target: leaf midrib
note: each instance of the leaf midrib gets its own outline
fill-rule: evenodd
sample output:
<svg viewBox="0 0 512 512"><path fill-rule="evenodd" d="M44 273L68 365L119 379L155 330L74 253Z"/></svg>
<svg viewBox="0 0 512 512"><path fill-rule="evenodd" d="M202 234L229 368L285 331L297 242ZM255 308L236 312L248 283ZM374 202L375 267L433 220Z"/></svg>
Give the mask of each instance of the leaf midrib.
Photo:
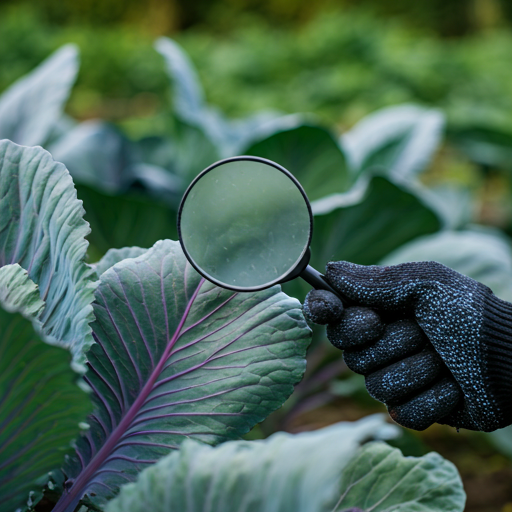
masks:
<svg viewBox="0 0 512 512"><path fill-rule="evenodd" d="M112 432L104 444L88 465L81 473L75 481L68 494L63 495L55 507L53 512L65 512L70 505L77 504L76 498L81 499L80 493L87 485L91 478L111 453L117 443L128 429L147 398L153 389L154 385L162 371L172 349L180 336L183 327L194 302L205 280L202 278L186 307L181 319L172 338L168 344L157 365L152 372L143 388L119 424Z"/></svg>

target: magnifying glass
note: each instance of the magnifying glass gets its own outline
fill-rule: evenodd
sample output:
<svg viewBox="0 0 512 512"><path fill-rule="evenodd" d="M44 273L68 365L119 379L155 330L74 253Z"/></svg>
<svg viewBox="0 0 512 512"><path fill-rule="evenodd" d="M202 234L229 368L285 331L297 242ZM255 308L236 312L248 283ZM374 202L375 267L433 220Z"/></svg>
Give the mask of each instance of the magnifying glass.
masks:
<svg viewBox="0 0 512 512"><path fill-rule="evenodd" d="M329 284L324 276L309 265L313 220L312 210L305 191L295 177L279 164L263 158L252 156L238 156L216 162L200 173L188 187L182 199L178 214L178 231L180 243L187 258L198 273L220 287L242 292L258 291L300 277L317 289L327 290L340 296ZM348 302L344 297L340 297L344 303Z"/></svg>

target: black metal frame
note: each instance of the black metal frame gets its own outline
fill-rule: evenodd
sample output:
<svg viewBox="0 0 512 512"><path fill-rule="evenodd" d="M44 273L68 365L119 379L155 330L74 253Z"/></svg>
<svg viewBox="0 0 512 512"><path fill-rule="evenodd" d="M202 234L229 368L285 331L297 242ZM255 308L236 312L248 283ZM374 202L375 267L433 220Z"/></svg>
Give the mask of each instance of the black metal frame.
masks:
<svg viewBox="0 0 512 512"><path fill-rule="evenodd" d="M313 231L313 214L309 200L303 188L299 182L287 169L272 161L261 157L244 155L224 159L214 163L198 174L188 187L185 192L179 206L177 221L178 236L183 251L188 260L197 272L208 280L221 287L236 291L249 292L266 289L276 284L282 283L294 278L301 274L307 267L310 257L310 252L309 247L311 242ZM309 239L297 265L293 268L284 276L262 286L247 288L249 287L241 287L229 286L216 280L207 274L196 264L183 243L181 233L181 220L182 210L188 195L196 183L206 174L218 167L224 164L237 161L250 161L257 162L272 166L290 178L297 187L301 193L308 209L310 221Z"/></svg>

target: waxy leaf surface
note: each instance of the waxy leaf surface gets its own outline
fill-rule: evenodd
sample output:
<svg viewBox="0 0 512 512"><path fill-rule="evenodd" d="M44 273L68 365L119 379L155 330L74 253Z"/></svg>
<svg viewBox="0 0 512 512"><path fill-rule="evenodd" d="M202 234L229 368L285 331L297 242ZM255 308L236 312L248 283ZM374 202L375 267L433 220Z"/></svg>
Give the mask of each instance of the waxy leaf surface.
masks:
<svg viewBox="0 0 512 512"><path fill-rule="evenodd" d="M142 469L178 447L186 437L213 444L240 436L282 404L292 391L305 369L305 352L311 333L303 317L299 301L287 296L276 287L257 293L237 293L216 287L200 278L184 257L178 242L162 241L136 259L124 260L102 274L96 295L94 332L97 342L88 353L89 369L86 378L94 392L95 412L90 418L91 430L79 443L76 463L68 469L71 486L53 512L71 512L80 500L100 505L117 493L120 486L134 479Z"/></svg>
<svg viewBox="0 0 512 512"><path fill-rule="evenodd" d="M312 257L314 264L323 268L328 261L345 260L361 264L374 264L391 251L418 236L434 232L441 228L441 218L414 191L397 184L382 176L374 176L366 186L361 181L359 186L347 193L330 196L313 203L312 208L315 215L315 228L313 236Z"/></svg>
<svg viewBox="0 0 512 512"><path fill-rule="evenodd" d="M355 175L359 175L367 169L376 166L386 169L392 178L400 180L409 180L425 169L430 162L441 141L444 127L444 116L440 111L433 109L427 109L412 105L402 105L382 109L371 115L366 117L348 132L341 137L340 142L346 153L351 170Z"/></svg>
<svg viewBox="0 0 512 512"><path fill-rule="evenodd" d="M128 189L131 179L127 169L134 160L134 149L129 141L117 128L103 121L91 120L75 126L50 146L49 150L56 160L65 164L72 175L75 183L89 185L105 193L116 194L124 192Z"/></svg>
<svg viewBox="0 0 512 512"><path fill-rule="evenodd" d="M503 129L487 125L477 121L472 120L463 126L453 126L448 134L451 142L470 158L473 161L483 167L495 167L500 169L510 170L512 161L512 134L509 127Z"/></svg>
<svg viewBox="0 0 512 512"><path fill-rule="evenodd" d="M78 71L78 51L74 45L66 45L58 50L33 71L13 84L0 98L0 139L8 139L20 144L29 146L42 145L46 142L63 113L63 109Z"/></svg>
<svg viewBox="0 0 512 512"><path fill-rule="evenodd" d="M131 188L140 186L143 192L166 201L174 205L178 202L183 190L182 180L171 172L156 165L144 162L141 158L141 152L138 147L125 136L114 126L101 121L86 121L73 128L55 142L49 149L54 158L66 165L76 183L90 186L103 193L115 195L125 193Z"/></svg>
<svg viewBox="0 0 512 512"><path fill-rule="evenodd" d="M84 261L87 245L85 237L89 232L89 225L84 221L82 204L78 200L71 177L63 165L54 161L48 152L39 147L30 148L17 145L10 141L0 141L0 266L16 263L28 271L28 275L39 287L40 294L45 303L45 307L40 317L45 335L57 339L62 345L70 347L76 362L82 362L84 348L93 343L89 324L93 316L91 304L95 287L95 273Z"/></svg>
<svg viewBox="0 0 512 512"><path fill-rule="evenodd" d="M347 168L344 154L331 133L320 126L302 124L304 125L295 127L273 134L250 147L244 153L263 157L274 161L285 167L289 171L298 179L311 202L331 194L344 192L350 185L350 178Z"/></svg>
<svg viewBox="0 0 512 512"><path fill-rule="evenodd" d="M40 299L37 285L28 278L25 270L16 264L2 267L0 271L0 510L11 511L26 504L30 490L41 490L43 483L36 481L52 470L63 465L65 452L70 450L70 443L79 433L79 422L84 420L90 411L90 401L86 393L77 386L76 382L79 376L70 368L71 354L67 349L45 343L38 321L30 321L45 305Z"/></svg>
<svg viewBox="0 0 512 512"><path fill-rule="evenodd" d="M40 297L37 285L31 281L26 270L22 269L18 264L13 264L0 267L0 301L6 309L18 311L22 311L26 317L37 318L44 308L44 303Z"/></svg>
<svg viewBox="0 0 512 512"><path fill-rule="evenodd" d="M91 233L88 237L90 244L88 251L91 261L98 260L104 256L111 248L130 246L151 247L156 241L171 237L177 238L176 211L165 204L150 197L143 191L135 191L113 196L102 193L95 189L84 185L76 185L78 196L82 201L86 212L85 219L91 226Z"/></svg>
<svg viewBox="0 0 512 512"><path fill-rule="evenodd" d="M173 173L182 180L182 188L181 193L183 193L190 182L204 169L220 158L218 151L214 145L201 129L178 119L172 119L173 123L169 130L169 136L151 136L140 139L137 143L138 147L141 152L144 162L163 168Z"/></svg>
<svg viewBox="0 0 512 512"><path fill-rule="evenodd" d="M340 474L364 441L394 434L396 428L386 424L382 415L375 415L353 423L340 423L320 430L293 435L279 432L262 441L232 441L213 448L193 441L186 441L179 451L167 456L157 464L145 470L136 483L125 486L118 497L107 506L107 512L143 512L147 510L161 512L330 512L339 498Z"/></svg>
<svg viewBox="0 0 512 512"><path fill-rule="evenodd" d="M93 265L96 271L98 276L100 276L106 271L117 263L125 259L131 259L136 258L147 252L147 249L135 246L136 247L126 247L119 249L114 248L109 250L97 263Z"/></svg>
<svg viewBox="0 0 512 512"><path fill-rule="evenodd" d="M371 443L364 446L343 471L341 486L341 497L332 512L340 512L354 507L373 512L463 512L466 498L460 477L455 466L438 454L433 452L421 457L404 457L399 450L383 443Z"/></svg>

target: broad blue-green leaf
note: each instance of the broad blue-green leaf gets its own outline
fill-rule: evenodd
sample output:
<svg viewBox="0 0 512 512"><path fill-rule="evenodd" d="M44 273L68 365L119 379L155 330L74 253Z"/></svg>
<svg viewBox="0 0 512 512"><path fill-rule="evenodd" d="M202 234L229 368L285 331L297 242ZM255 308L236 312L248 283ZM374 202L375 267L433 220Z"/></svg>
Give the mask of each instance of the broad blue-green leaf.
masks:
<svg viewBox="0 0 512 512"><path fill-rule="evenodd" d="M132 187L139 186L150 195L163 199L176 206L184 190L184 186L181 179L170 171L155 165L143 162L139 148L119 131L116 127L101 121L87 121L75 127L53 144L49 149L54 158L66 165L76 183L90 186L103 193L115 195L125 193Z"/></svg>
<svg viewBox="0 0 512 512"><path fill-rule="evenodd" d="M422 234L436 232L441 226L440 220L434 211L430 208L411 190L404 186L396 184L384 177L376 176L371 179L368 184L347 193L333 196L314 202L312 206L314 215L313 254L314 263L323 267L328 261L345 260L361 264L374 264L391 251Z"/></svg>
<svg viewBox="0 0 512 512"><path fill-rule="evenodd" d="M172 135L174 144L173 165L175 165L176 172L184 181L185 187L203 170L214 162L220 159L220 153L213 143L199 128L180 121L176 120L175 125L175 129Z"/></svg>
<svg viewBox="0 0 512 512"><path fill-rule="evenodd" d="M92 261L100 259L109 249L130 246L150 247L159 240L169 237L177 238L176 215L176 210L164 203L148 196L144 191L131 191L124 194L111 196L84 185L77 185L78 197L82 200L86 212L84 217L91 226L91 234L87 237L90 243L89 256Z"/></svg>
<svg viewBox="0 0 512 512"><path fill-rule="evenodd" d="M75 384L79 376L70 368L71 354L66 349L46 343L40 330L41 326L38 321L30 322L44 307L37 285L28 278L27 273L18 264L4 266L0 270L0 505L1 510L10 511L27 503L30 491L43 489L45 474L63 464L65 452L70 450L70 443L79 433L78 423L84 420L91 407L88 395Z"/></svg>
<svg viewBox="0 0 512 512"><path fill-rule="evenodd" d="M395 251L382 260L380 264L391 265L411 261L437 261L490 287L495 294L508 301L512 301L512 253L509 241L503 235L497 236L493 231L446 231L414 240Z"/></svg>
<svg viewBox="0 0 512 512"><path fill-rule="evenodd" d="M28 75L14 83L0 98L0 139L9 139L17 143L28 146L41 145L45 143L62 114L64 106L76 77L78 70L79 61L77 48L73 45L66 45L58 50Z"/></svg>
<svg viewBox="0 0 512 512"><path fill-rule="evenodd" d="M345 191L349 186L350 177L347 170L344 155L331 133L317 125L305 125L278 132L258 142L245 150L246 154L260 156L275 161L291 172L299 181L304 188L310 201L316 200L328 195Z"/></svg>
<svg viewBox="0 0 512 512"><path fill-rule="evenodd" d="M136 258L144 253L148 250L138 247L126 247L119 249L111 249L104 255L102 259L93 266L97 273L99 277L106 271L117 263L125 259Z"/></svg>
<svg viewBox="0 0 512 512"><path fill-rule="evenodd" d="M214 448L192 441L186 441L179 452L171 454L143 472L136 483L125 486L118 497L107 506L107 512L143 512L147 510L154 512L206 512L331 512L339 496L339 483L342 470L356 453L362 443L383 433L383 429L396 429L384 423L383 416L372 416L353 423L340 423L317 431L298 434L277 433L262 441L233 441Z"/></svg>
<svg viewBox="0 0 512 512"><path fill-rule="evenodd" d="M87 220L93 229L89 238L91 245L90 254L93 259L101 257L109 248L130 245L151 246L158 240L176 235L176 221L175 212L181 196L185 189L186 183L182 178L156 165L144 163L143 159L145 155L139 146L131 142L114 126L100 121L88 121L79 125L50 147L53 156L67 165L77 185L78 197L83 201Z"/></svg>
<svg viewBox="0 0 512 512"><path fill-rule="evenodd" d="M130 245L150 246L160 239L176 236L176 211L181 197L185 189L186 181L169 170L143 161L144 153L139 146L131 142L116 128L106 123L98 121L88 121L79 125L51 147L52 155L67 165L77 185L78 197L83 201L86 212L85 217L93 229L89 238L91 245L89 251L90 257L94 259L100 258L109 248Z"/></svg>
<svg viewBox="0 0 512 512"><path fill-rule="evenodd" d="M196 71L190 59L179 45L174 41L168 38L160 38L155 43L155 48L164 58L168 73L173 81L174 93L174 107L176 111L184 120L188 120L190 124L201 126L201 116L203 112L208 109L202 88Z"/></svg>
<svg viewBox="0 0 512 512"><path fill-rule="evenodd" d="M253 141L279 130L297 124L298 116L283 116L279 113L273 112L261 112L243 119L229 120L217 109L207 104L193 64L180 46L170 38L159 38L155 44L155 48L164 57L167 69L174 86L173 95L174 109L179 118L191 125L200 128L214 144L222 157L232 156L239 153Z"/></svg>
<svg viewBox="0 0 512 512"><path fill-rule="evenodd" d="M200 278L184 257L178 242L162 241L136 259L123 260L102 274L96 295L94 332L97 342L88 353L90 369L86 378L94 392L95 412L90 418L91 430L78 446L79 455L67 473L74 482L53 512L72 512L80 500L100 505L117 493L120 486L134 479L142 469L178 447L188 437L212 444L242 435L281 405L293 390L293 385L301 378L305 368L305 353L311 334L302 314L300 303L282 293L278 286L258 293L237 293L216 287Z"/></svg>
<svg viewBox="0 0 512 512"><path fill-rule="evenodd" d="M462 186L448 185L443 185L432 188L427 188L416 182L414 186L416 193L443 219L443 227L446 229L460 229L466 227L472 222L474 211L474 195L469 189Z"/></svg>
<svg viewBox="0 0 512 512"><path fill-rule="evenodd" d="M413 178L427 167L431 160L441 141L444 125L444 116L440 111L411 105L402 105L383 109L365 118L341 137L340 142L346 154L351 171L357 176L365 170L377 166L385 168L393 179L405 180Z"/></svg>
<svg viewBox="0 0 512 512"><path fill-rule="evenodd" d="M131 176L125 171L135 160L134 150L127 138L115 127L102 121L87 121L76 126L53 144L49 149L52 155L56 160L65 164L76 183L92 186L100 191L112 194L123 192L127 190L131 182Z"/></svg>
<svg viewBox="0 0 512 512"><path fill-rule="evenodd" d="M154 136L144 138L138 141L138 146L142 153L143 161L170 170L182 180L182 192L184 192L189 183L204 169L219 159L220 155L213 144L200 129L175 119L169 137Z"/></svg>
<svg viewBox="0 0 512 512"><path fill-rule="evenodd" d="M438 454L433 452L421 457L404 457L399 450L383 443L371 443L364 446L344 470L341 481L341 497L332 512L340 512L354 507L373 512L463 512L466 499L461 480L456 468L452 463L444 459Z"/></svg>
<svg viewBox="0 0 512 512"><path fill-rule="evenodd" d="M24 316L32 318L37 318L44 308L44 303L40 297L37 285L31 281L26 270L22 269L17 263L0 267L0 302L7 308L17 311L23 311Z"/></svg>
<svg viewBox="0 0 512 512"><path fill-rule="evenodd" d="M173 138L159 135L150 135L138 140L137 144L142 155L143 161L165 168L174 168L176 160L177 146L179 146ZM195 129L199 136L203 137L203 141L207 141L199 130ZM200 145L196 149L200 151L203 149ZM186 148L191 152L192 147Z"/></svg>
<svg viewBox="0 0 512 512"><path fill-rule="evenodd" d="M512 425L508 425L510 426L485 434L489 439L496 449L505 455L512 460Z"/></svg>
<svg viewBox="0 0 512 512"><path fill-rule="evenodd" d="M82 218L84 213L81 202L77 200L76 193L71 177L63 165L54 161L49 153L38 147L33 148L23 147L5 140L0 142L0 266L16 263L28 271L28 275L39 287L41 297L45 302L45 308L40 317L45 334L58 340L62 344L71 348L75 361L81 362L83 355L83 349L93 343L89 324L93 316L91 304L95 287L95 273L84 261L87 245L85 238L89 232L89 226Z"/></svg>
<svg viewBox="0 0 512 512"><path fill-rule="evenodd" d="M177 209L184 191L185 190L184 181L181 177L176 175L161 167L143 162L135 162L128 170L132 180L131 186L135 189L141 189L147 191L148 195L158 199L167 204L172 208Z"/></svg>
<svg viewBox="0 0 512 512"><path fill-rule="evenodd" d="M58 140L72 130L78 125L77 121L65 113L64 112L54 124L50 133L45 143L45 149L49 149Z"/></svg>
<svg viewBox="0 0 512 512"><path fill-rule="evenodd" d="M458 127L453 128L449 134L450 140L457 147L473 161L482 166L499 168L510 169L512 165L512 131L508 130L500 129L489 126L473 125L474 126Z"/></svg>

